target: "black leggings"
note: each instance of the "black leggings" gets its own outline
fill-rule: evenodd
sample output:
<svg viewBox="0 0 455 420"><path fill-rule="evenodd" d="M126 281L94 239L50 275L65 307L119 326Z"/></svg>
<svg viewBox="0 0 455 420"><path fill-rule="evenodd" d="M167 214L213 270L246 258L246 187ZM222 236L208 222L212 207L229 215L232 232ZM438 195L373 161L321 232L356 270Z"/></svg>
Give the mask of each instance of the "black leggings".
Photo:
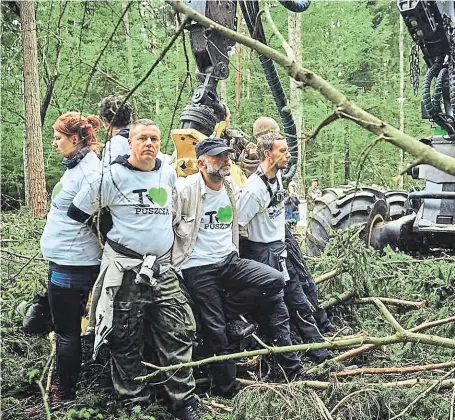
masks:
<svg viewBox="0 0 455 420"><path fill-rule="evenodd" d="M50 268L48 289L50 308L53 321L56 338L56 367L53 382L53 386L57 386L57 390L60 397L64 399L72 399L75 395L77 382L81 365L81 319L84 313L87 300L91 287L87 284L93 284L99 271L91 267L87 269L86 274L90 280L79 287L73 283L70 287L61 287L52 283L50 279L52 272ZM80 275L80 269L77 274Z"/></svg>

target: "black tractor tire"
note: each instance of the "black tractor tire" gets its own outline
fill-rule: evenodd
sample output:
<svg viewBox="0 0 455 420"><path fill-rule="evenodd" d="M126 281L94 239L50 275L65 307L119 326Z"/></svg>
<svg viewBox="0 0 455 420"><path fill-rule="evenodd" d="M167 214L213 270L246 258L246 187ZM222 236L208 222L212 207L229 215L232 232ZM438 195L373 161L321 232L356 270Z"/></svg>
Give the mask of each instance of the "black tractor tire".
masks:
<svg viewBox="0 0 455 420"><path fill-rule="evenodd" d="M373 224L379 221L384 221L389 219L389 209L384 192L371 187L359 187L343 186L341 187L324 189L321 197L315 200L315 205L309 216L306 237L307 255L312 256L317 256L321 254L334 231L343 231L349 228L356 228L362 226L361 238L368 245L370 229Z"/></svg>
<svg viewBox="0 0 455 420"><path fill-rule="evenodd" d="M396 220L408 214L409 205L407 204L408 200L408 192L400 190L391 190L389 191L385 191L386 200L389 207L389 212L390 220Z"/></svg>

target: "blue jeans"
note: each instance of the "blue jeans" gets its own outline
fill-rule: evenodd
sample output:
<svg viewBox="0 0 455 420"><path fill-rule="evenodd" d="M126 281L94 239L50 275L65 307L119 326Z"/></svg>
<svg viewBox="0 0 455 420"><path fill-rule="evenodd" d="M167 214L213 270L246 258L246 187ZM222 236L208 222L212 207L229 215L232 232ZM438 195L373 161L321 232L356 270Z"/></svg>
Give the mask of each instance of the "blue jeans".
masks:
<svg viewBox="0 0 455 420"><path fill-rule="evenodd" d="M48 291L50 307L56 338L56 367L52 384L57 386L57 392L62 399L71 399L75 396L77 380L79 375L81 363L81 322L88 296L99 272L99 266L63 266L50 262L49 269L49 276ZM54 278L59 285L54 283Z"/></svg>

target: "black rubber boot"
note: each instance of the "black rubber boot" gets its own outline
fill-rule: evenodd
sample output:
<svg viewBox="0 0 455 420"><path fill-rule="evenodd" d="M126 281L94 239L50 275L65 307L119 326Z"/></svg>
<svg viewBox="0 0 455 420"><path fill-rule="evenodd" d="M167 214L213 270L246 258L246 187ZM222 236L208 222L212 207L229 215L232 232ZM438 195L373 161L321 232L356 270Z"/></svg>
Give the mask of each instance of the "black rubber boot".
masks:
<svg viewBox="0 0 455 420"><path fill-rule="evenodd" d="M252 335L256 331L256 327L254 324L250 323L240 320L234 320L228 322L226 326L226 333L230 342L236 342L241 340Z"/></svg>
<svg viewBox="0 0 455 420"><path fill-rule="evenodd" d="M199 402L194 399L189 402L189 403L185 405L174 413L175 418L179 420L200 420L204 413L204 409Z"/></svg>

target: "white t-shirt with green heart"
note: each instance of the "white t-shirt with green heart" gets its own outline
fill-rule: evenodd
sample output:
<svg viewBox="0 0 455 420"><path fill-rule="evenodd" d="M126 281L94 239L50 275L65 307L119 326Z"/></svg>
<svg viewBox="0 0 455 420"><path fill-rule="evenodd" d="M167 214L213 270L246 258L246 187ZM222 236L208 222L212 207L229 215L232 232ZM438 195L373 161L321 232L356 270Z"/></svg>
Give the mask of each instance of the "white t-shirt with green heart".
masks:
<svg viewBox="0 0 455 420"><path fill-rule="evenodd" d="M128 141L128 138L117 134L107 141L103 150L103 155L102 160L104 168L106 168L119 156L129 155L131 151Z"/></svg>
<svg viewBox="0 0 455 420"><path fill-rule="evenodd" d="M113 227L107 234L108 238L142 255L151 254L160 257L170 250L173 244L174 236L172 225L174 204L176 200L175 185L177 179L175 171L171 166L161 164L158 169L151 171L143 171L130 169L117 163L110 166L110 171L104 174L102 181L101 196L101 207L108 207L112 215ZM75 206L86 213L93 214L98 208L95 200L87 195L85 199L74 202Z"/></svg>
<svg viewBox="0 0 455 420"><path fill-rule="evenodd" d="M101 249L98 239L88 226L80 223L68 217L67 212L71 203L80 199L88 193L98 191L98 180L101 170L101 164L95 153L91 151L73 168L66 170L60 180L55 186L52 193L52 200L45 227L40 241L42 253L45 259L60 265L87 266L100 264Z"/></svg>
<svg viewBox="0 0 455 420"><path fill-rule="evenodd" d="M285 220L284 201L269 207L271 200L270 194L266 185L258 174L254 173L248 179L245 185L241 188L237 205L239 224L242 227L247 226L248 239L255 242L266 243L285 240ZM274 183L269 183L270 189L274 194L279 188L281 181L281 172L278 172L277 179Z"/></svg>
<svg viewBox="0 0 455 420"><path fill-rule="evenodd" d="M203 213L195 245L188 260L183 264L182 269L211 264L218 263L232 252L237 250L232 240L232 230L233 210L228 196L224 186L220 191L216 191L212 190L206 186L206 194L204 200Z"/></svg>

